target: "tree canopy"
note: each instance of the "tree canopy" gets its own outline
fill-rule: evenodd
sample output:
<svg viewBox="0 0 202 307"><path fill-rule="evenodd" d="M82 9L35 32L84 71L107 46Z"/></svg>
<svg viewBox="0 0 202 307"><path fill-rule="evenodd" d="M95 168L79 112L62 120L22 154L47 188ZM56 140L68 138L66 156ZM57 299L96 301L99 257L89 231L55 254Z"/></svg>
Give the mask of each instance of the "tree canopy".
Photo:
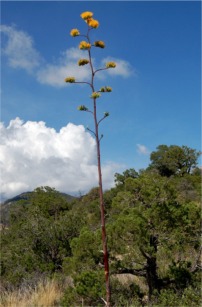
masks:
<svg viewBox="0 0 202 307"><path fill-rule="evenodd" d="M182 147L175 145L168 146L166 145L159 145L156 151L152 152L150 156L151 161L150 168L154 168L157 169L162 176L180 175L184 176L183 175L187 173L189 174L194 168L196 168L198 158L200 154L201 153L197 151L186 146L182 146Z"/></svg>
<svg viewBox="0 0 202 307"><path fill-rule="evenodd" d="M201 171L190 171L196 164L196 151L187 150L183 146L182 151L190 152L195 156L188 168L173 168L173 173L164 171L160 173L154 164L154 156L150 167L137 173L134 169L125 170L122 174L115 174L116 186L104 193L106 223L108 238L112 299L112 306L182 306L200 306L200 282L201 233L200 224L201 176ZM34 286L37 280L46 276L52 277L71 276L73 282L72 286L68 286L61 301L61 306L77 306L81 303L85 306L104 306L103 296L104 291L103 256L100 223L99 198L98 187L94 188L82 197L69 201L52 187L41 187L32 192L28 200L24 199L10 207L9 222L1 231L2 254L1 258L2 268L2 285L3 289L20 288L24 286ZM175 146L169 148L162 145L157 148L156 155L160 151L165 153L169 151L178 152ZM171 170L170 159L168 161L167 169Z"/></svg>

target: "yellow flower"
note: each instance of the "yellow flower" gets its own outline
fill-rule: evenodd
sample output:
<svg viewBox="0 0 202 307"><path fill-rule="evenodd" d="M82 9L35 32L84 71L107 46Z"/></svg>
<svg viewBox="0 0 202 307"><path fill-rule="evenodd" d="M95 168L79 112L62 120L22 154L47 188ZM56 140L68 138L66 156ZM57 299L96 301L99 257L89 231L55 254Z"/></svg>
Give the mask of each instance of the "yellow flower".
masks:
<svg viewBox="0 0 202 307"><path fill-rule="evenodd" d="M79 36L80 34L79 30L77 29L72 29L70 33L71 36L76 37L74 36Z"/></svg>
<svg viewBox="0 0 202 307"><path fill-rule="evenodd" d="M82 19L86 20L87 19L91 18L93 15L93 13L88 11L84 12L80 15Z"/></svg>
<svg viewBox="0 0 202 307"><path fill-rule="evenodd" d="M115 68L116 67L116 63L114 62L107 62L106 64L106 68Z"/></svg>
<svg viewBox="0 0 202 307"><path fill-rule="evenodd" d="M88 111L88 108L86 106L82 105L81 105L76 108L80 111Z"/></svg>
<svg viewBox="0 0 202 307"><path fill-rule="evenodd" d="M85 41L81 41L79 45L79 49L83 50L88 49L92 48L91 47L91 44Z"/></svg>
<svg viewBox="0 0 202 307"><path fill-rule="evenodd" d="M67 77L66 79L65 77L65 82L68 83L74 83L75 82L75 78L73 77Z"/></svg>
<svg viewBox="0 0 202 307"><path fill-rule="evenodd" d="M90 18L86 20L87 24L91 27L94 28L98 28L99 24L100 23L96 20L92 18Z"/></svg>
<svg viewBox="0 0 202 307"><path fill-rule="evenodd" d="M100 90L100 92L111 92L112 90L112 88L108 86L104 86L106 87L102 87Z"/></svg>
<svg viewBox="0 0 202 307"><path fill-rule="evenodd" d="M95 47L105 48L105 43L102 41L95 41L94 44Z"/></svg>
<svg viewBox="0 0 202 307"><path fill-rule="evenodd" d="M78 65L81 66L85 65L89 63L89 60L87 59L81 59L78 61Z"/></svg>
<svg viewBox="0 0 202 307"><path fill-rule="evenodd" d="M106 92L111 92L112 90L112 88L108 86L104 89L106 89Z"/></svg>
<svg viewBox="0 0 202 307"><path fill-rule="evenodd" d="M97 92L93 92L91 96L91 98L98 98L102 95L101 94Z"/></svg>

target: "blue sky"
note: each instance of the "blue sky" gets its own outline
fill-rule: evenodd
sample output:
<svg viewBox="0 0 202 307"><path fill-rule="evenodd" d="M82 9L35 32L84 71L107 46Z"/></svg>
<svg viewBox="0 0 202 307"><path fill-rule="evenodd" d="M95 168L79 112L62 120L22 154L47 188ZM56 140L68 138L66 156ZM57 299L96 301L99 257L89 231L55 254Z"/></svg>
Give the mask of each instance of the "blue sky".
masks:
<svg viewBox="0 0 202 307"><path fill-rule="evenodd" d="M73 38L68 34L72 28L78 28L82 33L86 33L86 25L79 15L84 11L93 11L95 18L101 23L98 29L91 31L92 40L103 40L106 45L105 49L94 48L92 52L95 66L99 67L105 59L113 58L118 61L117 70L114 74L106 73L96 79L96 86L110 85L113 89L113 93L103 94L99 101L98 107L101 117L104 111L109 111L110 115L100 128L104 136L102 143L102 160L104 165L110 167L112 172L132 168L138 169L148 167L150 154L159 144L174 145L184 145L200 150L201 57L201 2L187 1L183 2L143 1L85 1L17 2L1 1L2 35L2 62L1 119L4 124L4 132L7 140L12 127L12 143L20 139L15 136L16 126L22 138L25 132L27 122L34 123L44 122L49 132L54 128L57 136L62 128L72 122L74 128L80 125L93 127L92 118L87 114L77 111L77 105L84 104L91 105L89 87L75 85L64 85L63 74L69 75L75 71L73 62L77 63L78 47L81 38ZM20 191L13 188L8 170L5 170L8 181L6 189ZM16 117L20 118L23 122L10 124ZM33 130L41 129L39 125L29 131L31 139ZM83 70L83 74L78 72L79 77L84 78L87 72ZM28 156L21 156L25 161ZM81 191L86 189L81 184ZM16 151L11 158L16 157ZM81 155L84 149L80 148Z"/></svg>

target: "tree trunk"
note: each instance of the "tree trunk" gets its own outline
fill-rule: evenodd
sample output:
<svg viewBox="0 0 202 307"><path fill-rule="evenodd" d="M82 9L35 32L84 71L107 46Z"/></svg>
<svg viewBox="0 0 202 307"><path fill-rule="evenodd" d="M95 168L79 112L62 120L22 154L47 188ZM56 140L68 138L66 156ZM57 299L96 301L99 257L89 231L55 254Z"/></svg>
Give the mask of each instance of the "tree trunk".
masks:
<svg viewBox="0 0 202 307"><path fill-rule="evenodd" d="M149 259L147 259L146 274L146 278L149 289L149 300L150 300L154 290L157 290L159 293L161 289L161 282L158 277L157 270L156 257L152 257Z"/></svg>
<svg viewBox="0 0 202 307"><path fill-rule="evenodd" d="M146 259L147 260L146 269L146 278L149 289L149 301L155 289L156 290L159 292L160 292L162 285L162 281L163 280L159 279L157 271L157 265L156 256L153 256L156 254L157 250L158 242L158 238L155 236L150 235L150 248L151 246L154 250L154 255L151 255L143 251L145 250L141 249L140 249L142 254Z"/></svg>

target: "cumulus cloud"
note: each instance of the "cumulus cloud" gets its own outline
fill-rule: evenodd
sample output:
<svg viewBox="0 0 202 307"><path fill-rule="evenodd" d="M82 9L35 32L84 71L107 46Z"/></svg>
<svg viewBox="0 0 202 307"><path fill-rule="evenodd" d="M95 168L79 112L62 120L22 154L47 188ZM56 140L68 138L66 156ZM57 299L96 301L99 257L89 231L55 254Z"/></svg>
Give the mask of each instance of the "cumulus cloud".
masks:
<svg viewBox="0 0 202 307"><path fill-rule="evenodd" d="M89 75L90 69L89 65L87 65L79 67L77 63L77 62L79 58L83 58L84 56L83 52L76 48L70 48L70 49L63 53L61 57L53 64L46 64L45 66L38 70L37 75L37 79L40 83L58 87L66 86L66 83L64 81L65 77L70 76L76 76L76 78L80 81L85 81L89 79Z"/></svg>
<svg viewBox="0 0 202 307"><path fill-rule="evenodd" d="M111 61L116 63L116 68L114 69L108 69L106 72L111 75L116 76L121 76L125 78L129 77L134 74L134 70L129 62L124 60L112 57L107 57L102 60L102 66L105 66L106 61L107 62L111 62Z"/></svg>
<svg viewBox="0 0 202 307"><path fill-rule="evenodd" d="M78 81L89 81L90 69L89 65L82 66L78 67L77 60L84 57L84 52L76 48L71 48L65 51L58 61L54 64L48 64L40 69L37 74L37 78L40 83L58 87L66 86L65 81L64 83L64 78L68 76L75 76ZM117 76L121 76L125 78L131 76L134 72L130 63L124 60L119 59L115 58L107 57L101 61L100 66L98 62L98 68L105 68L105 63L112 61L116 62L116 69L110 69L99 72L96 76L100 79L104 79L107 74ZM92 59L92 62L95 63L95 59Z"/></svg>
<svg viewBox="0 0 202 307"><path fill-rule="evenodd" d="M85 58L85 52L80 50L77 48L71 48L62 53L58 59L52 63L46 63L45 61L39 53L34 47L33 39L26 32L18 30L16 27L12 26L2 25L0 30L7 39L2 41L3 43L2 53L7 57L9 65L14 68L20 68L25 70L28 72L32 72L38 82L55 87L63 87L67 85L64 81L64 77L72 76L76 77L78 81L88 81L90 68L89 65L82 66L78 66L77 61L81 58ZM115 69L110 69L103 71L96 75L99 79L104 79L108 74L116 76L120 76L125 78L130 76L135 72L130 64L130 63L124 60L110 57L105 57L96 67L104 69L106 62L112 61L116 62L117 66ZM96 62L92 59L94 64Z"/></svg>
<svg viewBox="0 0 202 307"><path fill-rule="evenodd" d="M34 44L32 39L28 34L23 31L18 31L15 27L11 26L1 25L0 30L4 39L6 39L6 41L1 41L5 43L3 44L2 53L7 56L9 66L13 67L14 68L20 68L24 69L28 72L31 72L34 68L39 66L41 59L41 58L38 52L34 47Z"/></svg>
<svg viewBox="0 0 202 307"><path fill-rule="evenodd" d="M7 128L2 122L0 126L1 135L0 156L1 178L1 195L3 199L9 198L23 192L32 190L40 186L48 186L56 188L57 190L72 194L80 191L86 192L91 188L98 185L97 174L96 158L95 141L91 135L86 131L82 125L79 126L69 123L58 132L54 129L46 126L45 122L35 122L31 121L23 122L21 119L17 118L11 121ZM113 177L119 166L110 162L103 166L103 178L104 188L110 188L114 183Z"/></svg>
<svg viewBox="0 0 202 307"><path fill-rule="evenodd" d="M146 146L145 145L137 144L137 150L139 154L148 155L150 153Z"/></svg>

